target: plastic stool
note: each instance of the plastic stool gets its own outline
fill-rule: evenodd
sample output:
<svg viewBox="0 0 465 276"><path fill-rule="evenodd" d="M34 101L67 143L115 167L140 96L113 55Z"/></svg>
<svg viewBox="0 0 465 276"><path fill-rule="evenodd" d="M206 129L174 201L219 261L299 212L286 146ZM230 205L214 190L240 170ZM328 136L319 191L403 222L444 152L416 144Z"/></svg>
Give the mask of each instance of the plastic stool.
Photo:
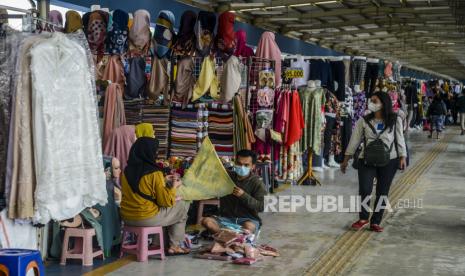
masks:
<svg viewBox="0 0 465 276"><path fill-rule="evenodd" d="M120 258L126 253L136 255L139 262L143 262L147 261L149 256L154 255L160 254L161 261L165 259L163 229L162 227L141 227L125 226L123 229L123 239L121 245ZM149 249L148 238L150 234L158 234L160 247L159 249ZM137 236L137 243L133 245L125 244L125 243L131 232Z"/></svg>
<svg viewBox="0 0 465 276"><path fill-rule="evenodd" d="M103 260L104 258L103 249L94 250L93 245L93 238L96 234L95 229L91 228L87 229L77 228L66 228L65 233L62 251L60 265L66 265L66 259L81 259L83 266L93 266L93 258L102 255ZM69 242L70 238L75 238L74 241L75 243L73 248L69 250Z"/></svg>
<svg viewBox="0 0 465 276"><path fill-rule="evenodd" d="M202 220L203 216L204 205L215 205L219 207L220 203L221 202L217 199L211 199L207 200L200 200L199 203L197 214L197 224L200 225Z"/></svg>
<svg viewBox="0 0 465 276"><path fill-rule="evenodd" d="M27 272L31 269L33 269L36 275L40 276L45 275L41 256L40 251L35 250L19 249L0 249L0 275L12 275L25 276Z"/></svg>

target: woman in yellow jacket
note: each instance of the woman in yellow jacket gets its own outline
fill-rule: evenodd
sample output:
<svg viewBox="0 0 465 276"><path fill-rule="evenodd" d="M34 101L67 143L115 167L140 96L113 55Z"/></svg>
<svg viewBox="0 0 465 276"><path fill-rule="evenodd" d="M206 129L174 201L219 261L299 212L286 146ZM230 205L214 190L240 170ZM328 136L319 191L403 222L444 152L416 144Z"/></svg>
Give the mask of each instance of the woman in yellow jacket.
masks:
<svg viewBox="0 0 465 276"><path fill-rule="evenodd" d="M168 255L180 255L189 253L189 250L180 247L180 243L184 240L185 228L189 206L188 202L181 200L176 202L176 189L181 185L181 181L171 176L167 176L166 180L171 184L166 185L165 178L161 170L156 164L158 145L158 140L151 137L139 137L131 148L127 165L121 178L122 190L121 215L126 225L143 227L146 226L167 226L169 234L170 246L168 251Z"/></svg>

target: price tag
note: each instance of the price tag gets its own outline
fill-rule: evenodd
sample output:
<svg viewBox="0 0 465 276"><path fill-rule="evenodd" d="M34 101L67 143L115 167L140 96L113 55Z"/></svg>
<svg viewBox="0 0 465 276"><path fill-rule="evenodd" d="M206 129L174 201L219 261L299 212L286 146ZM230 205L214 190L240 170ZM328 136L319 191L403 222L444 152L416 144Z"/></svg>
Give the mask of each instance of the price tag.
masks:
<svg viewBox="0 0 465 276"><path fill-rule="evenodd" d="M302 68L290 68L285 71L285 76L287 79L302 78L304 77L304 73Z"/></svg>

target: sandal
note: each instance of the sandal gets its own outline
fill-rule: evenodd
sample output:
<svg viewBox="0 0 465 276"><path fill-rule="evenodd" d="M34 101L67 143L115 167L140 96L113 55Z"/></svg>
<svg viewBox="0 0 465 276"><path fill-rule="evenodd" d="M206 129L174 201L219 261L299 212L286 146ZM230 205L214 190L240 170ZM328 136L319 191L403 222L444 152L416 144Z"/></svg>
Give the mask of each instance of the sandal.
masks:
<svg viewBox="0 0 465 276"><path fill-rule="evenodd" d="M178 246L179 247L173 247L169 248L167 254L165 255L169 256L186 255L190 253L190 250L188 249L182 248Z"/></svg>

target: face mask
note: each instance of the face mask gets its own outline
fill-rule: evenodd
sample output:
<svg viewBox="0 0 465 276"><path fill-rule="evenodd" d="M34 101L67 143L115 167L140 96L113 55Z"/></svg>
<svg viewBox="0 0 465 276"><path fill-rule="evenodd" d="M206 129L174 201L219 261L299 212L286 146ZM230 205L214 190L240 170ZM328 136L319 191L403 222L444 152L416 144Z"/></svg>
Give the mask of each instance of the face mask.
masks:
<svg viewBox="0 0 465 276"><path fill-rule="evenodd" d="M373 112L373 113L378 111L381 110L382 106L381 104L376 104L370 101L368 104L368 109Z"/></svg>
<svg viewBox="0 0 465 276"><path fill-rule="evenodd" d="M244 177L249 175L250 173L250 168L244 166L240 166L236 165L234 166L234 170L239 176Z"/></svg>

